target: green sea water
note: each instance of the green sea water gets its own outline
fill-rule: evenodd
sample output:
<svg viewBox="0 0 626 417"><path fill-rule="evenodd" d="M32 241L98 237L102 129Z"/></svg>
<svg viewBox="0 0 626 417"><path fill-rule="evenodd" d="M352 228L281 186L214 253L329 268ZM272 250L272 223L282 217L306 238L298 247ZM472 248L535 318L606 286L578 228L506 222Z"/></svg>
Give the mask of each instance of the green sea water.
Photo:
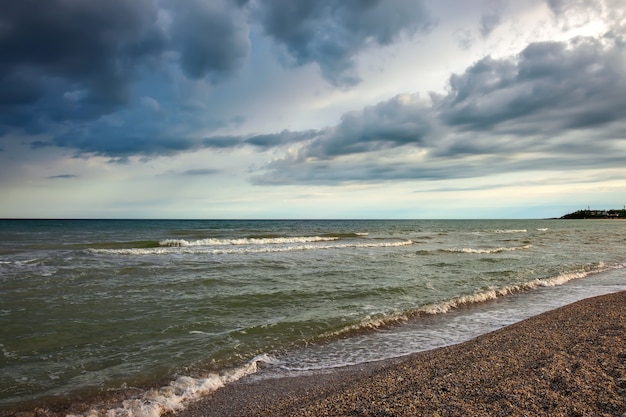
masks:
<svg viewBox="0 0 626 417"><path fill-rule="evenodd" d="M258 370L258 365L288 372L321 369L397 356L493 330L494 320L515 321L517 316L563 304L576 288L576 298L626 289L623 265L626 260L626 222L614 220L449 220L225 221L87 220L4 220L0 224L0 410L9 413L17 407L33 407L61 397L87 397L132 389L135 400L148 392L155 400L128 401L98 412L122 415L154 415ZM506 302L483 312L480 307L491 302L516 298L515 312ZM457 321L474 313L487 319L461 325ZM415 330L427 320L436 324Z"/></svg>

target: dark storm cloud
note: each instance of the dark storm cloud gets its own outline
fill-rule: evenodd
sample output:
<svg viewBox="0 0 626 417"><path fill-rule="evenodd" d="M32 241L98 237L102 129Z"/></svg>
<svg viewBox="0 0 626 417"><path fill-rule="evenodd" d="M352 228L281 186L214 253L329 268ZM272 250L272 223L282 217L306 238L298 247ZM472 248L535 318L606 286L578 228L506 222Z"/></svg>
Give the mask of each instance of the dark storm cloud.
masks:
<svg viewBox="0 0 626 417"><path fill-rule="evenodd" d="M159 53L163 49L165 37L155 24L157 10L152 0L112 0L104 2L48 0L43 2L35 0L0 1L0 96L1 124L37 129L36 120L42 118L54 121L70 119L91 119L128 103L136 65Z"/></svg>
<svg viewBox="0 0 626 417"><path fill-rule="evenodd" d="M338 124L318 130L298 131L285 130L277 133L235 136L212 136L201 139L167 136L156 121L133 130L127 126L98 129L96 124L85 130L76 129L35 146L50 145L78 149L78 154L91 154L123 159L133 156L171 155L206 148L226 150L249 146L261 151L291 146L290 156L275 161L268 165L263 181L272 182L272 174L294 182L309 175L311 179L351 178L361 172L365 179L375 174L382 178L407 178L413 175L423 178L452 177L453 166L460 166L460 159L473 156L489 156L500 157L521 152L563 155L562 162L571 165L574 159L612 149L619 153L619 147L612 147L616 140L623 137L626 120L626 45L608 38L600 40L578 39L570 43L547 42L531 44L515 57L499 59L485 58L468 67L464 73L451 75L447 95L432 94L430 102L408 93L344 115ZM356 167L344 176L323 171L345 172L343 164L346 157L366 158L370 155L403 147L425 151L431 160L444 164L456 161L445 169L421 168L383 167L381 161L371 160L369 170ZM564 139L568 133L586 131L587 140L575 135ZM464 176L479 170L466 168Z"/></svg>
<svg viewBox="0 0 626 417"><path fill-rule="evenodd" d="M172 34L176 47L180 51L182 68L187 76L196 79L209 75L214 79L227 78L240 67L250 48L247 23L243 14L238 12L229 1L178 0L172 3L174 18L173 30Z"/></svg>
<svg viewBox="0 0 626 417"><path fill-rule="evenodd" d="M345 86L356 83L358 78L354 71L354 59L359 52L371 45L388 45L402 36L428 31L433 22L421 2L413 0L365 1L323 0L319 1L261 0L254 2L243 0L111 0L105 1L21 0L17 1L0 1L0 136L16 129L32 134L45 133L55 137L32 146L57 146L75 149L78 155L104 155L116 158L177 153L205 147L224 148L247 145L262 149L313 138L318 132L285 132L236 138L208 138L204 141L163 137L162 131L149 128L145 133L128 126L135 120L124 120L125 127L118 129L102 126L102 116L114 115L124 119L127 110L137 103L137 85L148 74L165 74L173 64L179 66L185 76L191 79L206 79L216 83L232 77L244 63L250 51L249 32L251 25L258 25L280 45L284 45L297 64L318 63L324 77L332 83ZM188 122L189 109L179 106L176 113L180 123ZM153 100L157 109L160 103Z"/></svg>
<svg viewBox="0 0 626 417"><path fill-rule="evenodd" d="M133 89L141 74L161 68L174 58L189 78L207 77L214 81L226 78L238 68L249 51L248 30L243 12L228 0L218 1L183 0L177 1L137 0L77 1L53 0L0 1L0 135L16 127L31 133L47 131L60 123L89 121L125 108L132 103Z"/></svg>
<svg viewBox="0 0 626 417"><path fill-rule="evenodd" d="M462 162L466 156L503 157L518 152L564 155L561 159L541 157L536 160L573 164L583 156L610 149L617 158L625 156L612 143L623 138L626 121L626 42L618 28L602 39L578 39L569 43L551 42L531 44L514 58L485 58L450 78L447 94L431 96L431 103L408 93L344 115L337 125L316 130L195 138L191 129L169 134L169 125L210 127L211 122L190 116L192 110L144 98L145 106L159 112L159 118L129 109L130 104L140 102L133 91L142 73L177 64L187 78L221 81L235 73L250 53L249 25L257 25L278 44L284 45L297 66L316 62L327 81L343 87L358 82L354 60L358 54L371 46L388 45L399 38L430 30L435 22L419 0L330 0L308 1L276 0L138 0L78 1L56 0L0 1L0 136L17 127L31 133L46 132L50 138L31 143L33 147L56 146L76 150L76 156L105 156L121 163L129 158L171 155L205 148L225 150L246 146L262 151L291 146L289 157L273 161L256 181L269 183L350 181L360 179L455 178L455 169L471 177L488 168ZM405 165L387 166L370 155L403 148L427 152L430 165L416 166ZM557 18L597 5L586 1L546 0ZM496 3L480 20L480 33L487 37L501 21L501 12ZM509 164L491 163L490 170L518 169L511 160ZM589 140L564 138L566 133L585 131ZM589 163L612 163L613 159L597 158ZM115 121L100 117L117 112ZM364 160L368 163L346 162L348 158Z"/></svg>
<svg viewBox="0 0 626 417"><path fill-rule="evenodd" d="M434 21L420 0L329 0L307 1L279 0L260 0L258 4L257 15L266 33L279 43L285 46L297 65L301 65L314 62L319 65L323 76L334 85L346 86L356 84L359 80L354 67L354 57L370 44L387 45L391 43L403 34L411 35L419 31L426 32L433 27Z"/></svg>

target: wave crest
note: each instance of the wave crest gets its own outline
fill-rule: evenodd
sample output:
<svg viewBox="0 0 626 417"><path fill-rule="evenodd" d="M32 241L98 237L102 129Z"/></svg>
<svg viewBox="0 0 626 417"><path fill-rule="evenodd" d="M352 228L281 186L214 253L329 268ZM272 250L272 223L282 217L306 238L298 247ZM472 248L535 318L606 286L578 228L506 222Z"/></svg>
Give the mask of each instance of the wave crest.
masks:
<svg viewBox="0 0 626 417"><path fill-rule="evenodd" d="M282 246L272 245L257 247L219 248L211 248L199 246L176 246L153 248L113 249L89 249L90 252L98 254L131 255L137 256L148 255L189 254L211 254L215 255L228 254L243 254L266 253L296 251L313 250L323 250L353 248L373 248L396 247L411 245L415 242L408 240L401 240L399 241L371 242L347 243L325 244L306 244Z"/></svg>
<svg viewBox="0 0 626 417"><path fill-rule="evenodd" d="M232 383L248 375L256 373L262 364L278 362L268 355L263 354L255 357L243 366L226 371L220 374L210 374L206 377L198 378L187 376L182 376L163 387L152 389L135 398L124 400L120 407L112 408L102 405L87 412L83 417L97 417L101 416L112 417L157 417L167 412L175 412L184 409L186 403L209 393L213 392L227 384ZM71 417L79 417L75 415Z"/></svg>
<svg viewBox="0 0 626 417"><path fill-rule="evenodd" d="M167 239L159 242L159 245L163 247L177 247L200 246L218 246L241 245L260 245L285 244L319 242L334 241L339 239L339 237L331 236L327 237L315 236L303 237L285 237L263 238L250 238L228 239L210 239L212 238L188 241L184 239Z"/></svg>
<svg viewBox="0 0 626 417"><path fill-rule="evenodd" d="M518 284L480 290L474 293L460 296L419 307L413 310L406 311L382 317L366 317L358 323L346 327L323 335L320 339L327 339L346 336L370 330L375 330L401 324L418 317L428 315L444 314L461 307L487 302L502 297L536 289L542 287L552 287L562 285L570 281L615 269L621 269L626 267L622 264L608 265L601 263L596 266L565 272L549 277L536 279Z"/></svg>
<svg viewBox="0 0 626 417"><path fill-rule="evenodd" d="M460 248L442 249L441 252L459 253L482 254L486 254L508 252L529 249L533 246L530 244L516 247L509 247L487 248L482 249L468 248Z"/></svg>

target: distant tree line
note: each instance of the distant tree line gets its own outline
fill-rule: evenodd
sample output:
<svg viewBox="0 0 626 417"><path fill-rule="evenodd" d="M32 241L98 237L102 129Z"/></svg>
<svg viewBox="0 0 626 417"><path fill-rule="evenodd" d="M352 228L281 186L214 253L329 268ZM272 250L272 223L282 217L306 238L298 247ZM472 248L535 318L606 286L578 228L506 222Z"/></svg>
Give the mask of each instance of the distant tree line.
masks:
<svg viewBox="0 0 626 417"><path fill-rule="evenodd" d="M561 217L561 219L626 219L626 209L597 210L592 210L589 209L585 210L579 210L572 213L567 214Z"/></svg>

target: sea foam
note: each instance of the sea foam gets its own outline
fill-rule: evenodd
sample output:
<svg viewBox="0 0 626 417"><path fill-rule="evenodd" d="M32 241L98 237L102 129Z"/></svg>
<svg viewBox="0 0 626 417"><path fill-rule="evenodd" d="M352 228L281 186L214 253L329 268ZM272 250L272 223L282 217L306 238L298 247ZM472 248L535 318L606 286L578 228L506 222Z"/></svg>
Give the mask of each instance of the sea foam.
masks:
<svg viewBox="0 0 626 417"><path fill-rule="evenodd" d="M459 253L478 254L486 254L506 252L529 249L533 246L528 244L520 246L512 247L508 247L486 248L460 248L442 249L443 252Z"/></svg>
<svg viewBox="0 0 626 417"><path fill-rule="evenodd" d="M183 239L167 239L159 242L159 246L172 247L205 246L213 246L244 245L261 245L302 243L334 241L340 239L336 237L304 236L302 237L291 237L269 238L250 238L228 239L203 239L190 241Z"/></svg>
<svg viewBox="0 0 626 417"><path fill-rule="evenodd" d="M485 289L474 293L460 296L423 306L413 310L400 312L380 317L366 317L357 323L323 335L322 338L326 339L363 332L365 330L375 330L404 323L413 318L428 315L444 314L463 306L482 303L494 300L498 298L543 287L551 287L563 285L570 281L587 277L596 274L626 267L620 263L609 265L600 263L595 266L561 273L553 276L531 280L517 284Z"/></svg>
<svg viewBox="0 0 626 417"><path fill-rule="evenodd" d="M261 364L277 363L275 359L266 354L262 354L255 357L243 366L226 371L220 374L210 374L205 377L196 378L188 376L182 376L171 382L166 386L146 391L136 397L124 400L120 406L111 408L103 405L94 408L82 415L67 415L73 417L158 417L167 412L173 412L183 410L186 404L229 384L258 371Z"/></svg>
<svg viewBox="0 0 626 417"><path fill-rule="evenodd" d="M397 247L411 245L415 243L410 240L394 240L390 241L379 241L346 243L317 244L266 245L256 246L245 246L232 248L228 247L224 248L213 248L205 246L194 245L186 246L165 246L157 248L104 249L89 249L90 252L98 254L129 255L139 256L144 255L162 255L175 253L180 254L212 254L216 255L225 254L241 254L266 253L296 251L315 250L343 249L348 248L374 248ZM325 241L319 241L319 243L323 243Z"/></svg>

